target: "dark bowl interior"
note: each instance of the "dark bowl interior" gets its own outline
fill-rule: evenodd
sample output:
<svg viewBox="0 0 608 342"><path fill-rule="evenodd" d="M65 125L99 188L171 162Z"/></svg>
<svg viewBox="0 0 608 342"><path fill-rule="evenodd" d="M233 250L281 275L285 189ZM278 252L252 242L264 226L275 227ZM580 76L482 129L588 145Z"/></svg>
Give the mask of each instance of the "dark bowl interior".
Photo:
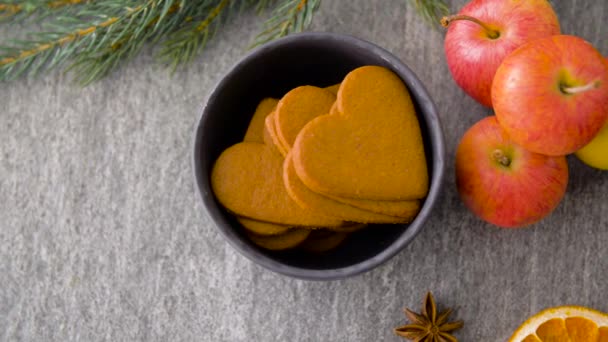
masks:
<svg viewBox="0 0 608 342"><path fill-rule="evenodd" d="M210 215L227 240L240 252L253 261L276 272L304 279L336 279L364 272L389 259L405 246L418 232L429 215L440 190L444 171L444 151L443 138L435 107L423 85L409 68L388 52L372 44L353 37L327 33L306 33L287 37L258 48L243 59L222 79L209 97L195 132L194 153L194 172L203 201ZM353 234L338 248L328 253L316 256L296 250L281 252L267 251L256 246L247 239L240 224L222 208L213 195L210 184L210 173L215 160L224 149L241 141L257 105L265 97L281 98L288 91L301 85L329 86L340 82L352 70L363 65L377 65L389 68L402 78L410 91L415 104L423 136L431 185L430 191L417 218L410 225L377 225Z"/></svg>

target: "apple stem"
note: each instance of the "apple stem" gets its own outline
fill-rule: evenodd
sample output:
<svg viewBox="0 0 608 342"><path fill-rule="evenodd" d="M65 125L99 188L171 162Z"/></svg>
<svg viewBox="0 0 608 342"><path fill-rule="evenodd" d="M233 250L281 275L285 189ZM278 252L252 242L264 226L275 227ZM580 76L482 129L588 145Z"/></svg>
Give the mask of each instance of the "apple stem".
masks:
<svg viewBox="0 0 608 342"><path fill-rule="evenodd" d="M497 149L492 152L492 156L495 161L506 167L510 166L511 162L510 158L506 156L506 155L502 150L498 149Z"/></svg>
<svg viewBox="0 0 608 342"><path fill-rule="evenodd" d="M500 32L490 27L485 23L474 17L466 15L458 14L460 15L456 15L446 16L441 19L441 25L447 28L451 22L461 20L465 20L473 22L484 28L490 39L496 39L500 37Z"/></svg>
<svg viewBox="0 0 608 342"><path fill-rule="evenodd" d="M562 86L560 87L563 92L569 94L576 94L588 91L599 87L600 86L600 82L596 80L587 84L582 86L572 87Z"/></svg>

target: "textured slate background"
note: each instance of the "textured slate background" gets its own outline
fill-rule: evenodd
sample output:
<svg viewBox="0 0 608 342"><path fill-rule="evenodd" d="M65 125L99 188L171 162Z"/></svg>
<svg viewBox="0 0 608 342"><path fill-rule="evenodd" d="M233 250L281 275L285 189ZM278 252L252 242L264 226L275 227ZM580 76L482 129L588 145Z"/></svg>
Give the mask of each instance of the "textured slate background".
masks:
<svg viewBox="0 0 608 342"><path fill-rule="evenodd" d="M58 73L33 80L23 80L0 86L0 341L399 341L391 329L405 322L403 306L418 308L426 290L433 290L441 306L455 306L455 317L467 323L457 335L462 341L503 341L529 315L548 306L573 303L608 311L608 173L592 170L570 157L571 181L566 198L551 217L528 229L517 231L501 230L480 222L465 209L458 198L454 183L453 157L458 140L470 125L491 113L467 98L451 79L445 63L442 32L428 29L401 0L367 1L325 0L311 30L349 33L374 42L393 52L416 71L436 100L444 126L449 153L446 189L433 217L413 243L387 264L361 276L336 282L308 282L281 277L251 263L226 244L213 226L195 192L191 168L191 135L203 103L215 83L243 54L263 18L244 13L239 23L219 33L204 56L172 77L154 62L149 51L108 78L83 90L70 84L67 77ZM581 35L608 55L608 3L597 0L575 0L555 3L564 32ZM459 0L451 4L455 11L466 2ZM0 39L7 37L8 28L2 28Z"/></svg>

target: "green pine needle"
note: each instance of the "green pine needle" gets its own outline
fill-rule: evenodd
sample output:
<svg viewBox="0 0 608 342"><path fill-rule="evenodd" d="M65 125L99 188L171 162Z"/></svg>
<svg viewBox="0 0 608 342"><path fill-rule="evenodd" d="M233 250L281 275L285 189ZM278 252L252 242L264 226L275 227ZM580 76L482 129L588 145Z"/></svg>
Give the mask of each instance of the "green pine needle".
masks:
<svg viewBox="0 0 608 342"><path fill-rule="evenodd" d="M105 77L121 63L134 57L140 52L146 42L160 38L170 32L169 27L173 28L179 24L171 15L178 14L181 6L181 0L150 0L144 4L130 8L113 24L100 32L101 39L96 42L91 38L91 49L86 49L73 59L73 63L67 68L75 73L75 79L78 83L86 85Z"/></svg>
<svg viewBox="0 0 608 342"><path fill-rule="evenodd" d="M206 1L204 5L192 12L187 14L185 22L181 24L178 30L170 34L163 44L162 48L158 54L158 57L161 62L169 66L171 72L175 71L178 66L192 61L197 54L205 47L208 41L225 18L226 14L230 9L231 4L231 0L216 0L214 1Z"/></svg>
<svg viewBox="0 0 608 342"><path fill-rule="evenodd" d="M272 40L283 37L291 33L303 31L311 22L314 14L320 5L321 0L288 0L283 3L274 11L273 16L264 23L263 30L256 38L252 47L263 44Z"/></svg>
<svg viewBox="0 0 608 342"><path fill-rule="evenodd" d="M417 11L420 16L429 24L433 25L437 25L442 17L449 14L449 8L445 0L409 0L413 5Z"/></svg>
<svg viewBox="0 0 608 342"><path fill-rule="evenodd" d="M172 70L191 61L201 53L214 34L242 11L251 9L263 14L266 9L272 9L271 17L263 24L262 32L254 39L253 47L295 32L301 32L309 26L322 0L0 0L0 23L40 26L22 40L11 40L0 44L0 81L8 81L27 76L34 76L54 68L60 68L73 73L75 82L85 85L105 77L126 61L134 57L148 44L161 45L157 54L158 60ZM434 21L449 11L444 0L410 0L424 20Z"/></svg>
<svg viewBox="0 0 608 342"><path fill-rule="evenodd" d="M4 22L13 23L21 22L28 18L31 21L36 20L40 21L56 13L60 13L64 14L73 13L74 10L84 4L89 4L94 0L28 0L24 1L14 0L5 1L0 0L0 23ZM64 20L70 17L64 16Z"/></svg>

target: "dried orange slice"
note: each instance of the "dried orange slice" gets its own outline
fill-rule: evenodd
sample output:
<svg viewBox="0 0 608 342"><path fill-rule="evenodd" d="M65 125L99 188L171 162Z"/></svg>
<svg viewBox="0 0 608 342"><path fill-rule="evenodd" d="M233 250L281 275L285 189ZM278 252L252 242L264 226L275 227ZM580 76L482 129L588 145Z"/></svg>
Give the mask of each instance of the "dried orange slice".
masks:
<svg viewBox="0 0 608 342"><path fill-rule="evenodd" d="M561 306L544 310L531 317L519 327L508 342L608 342L608 314L584 307L572 306Z"/></svg>

